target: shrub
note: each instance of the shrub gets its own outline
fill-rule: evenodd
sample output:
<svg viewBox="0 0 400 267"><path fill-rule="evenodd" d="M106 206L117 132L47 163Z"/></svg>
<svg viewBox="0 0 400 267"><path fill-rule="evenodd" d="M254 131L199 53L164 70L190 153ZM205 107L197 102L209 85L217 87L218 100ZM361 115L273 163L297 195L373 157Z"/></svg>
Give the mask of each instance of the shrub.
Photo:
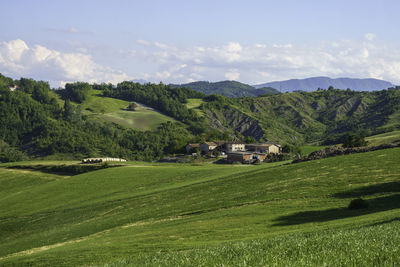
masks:
<svg viewBox="0 0 400 267"><path fill-rule="evenodd" d="M360 147L365 146L367 145L367 141L365 140L364 136L356 134L351 134L347 136L343 144L343 147L349 148L354 147Z"/></svg>
<svg viewBox="0 0 400 267"><path fill-rule="evenodd" d="M357 209L363 209L371 207L368 201L361 198L357 198L359 199L353 199L350 203L348 207L348 209L352 210Z"/></svg>

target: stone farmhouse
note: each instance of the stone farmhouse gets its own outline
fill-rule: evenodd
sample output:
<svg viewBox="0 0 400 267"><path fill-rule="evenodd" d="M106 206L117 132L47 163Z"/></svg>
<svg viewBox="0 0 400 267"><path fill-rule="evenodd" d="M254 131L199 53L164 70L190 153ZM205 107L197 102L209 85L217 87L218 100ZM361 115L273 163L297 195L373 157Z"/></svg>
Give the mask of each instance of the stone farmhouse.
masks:
<svg viewBox="0 0 400 267"><path fill-rule="evenodd" d="M270 142L253 144L247 144L240 142L232 142L214 141L210 141L199 144L200 151L204 154L215 151L223 152L227 154L227 160L233 162L252 163L258 160L263 162L268 154L281 154L281 145L274 143ZM186 147L187 152L189 153L192 147L197 147L198 144L188 144Z"/></svg>
<svg viewBox="0 0 400 267"><path fill-rule="evenodd" d="M265 143L255 144L246 144L246 150L248 151L252 151L261 153L274 154L278 154L282 152L281 149L281 145L269 142Z"/></svg>
<svg viewBox="0 0 400 267"><path fill-rule="evenodd" d="M247 163L253 163L257 161L261 161L260 162L264 161L267 156L268 155L264 153L250 152L230 152L232 153L228 153L228 161L234 162Z"/></svg>

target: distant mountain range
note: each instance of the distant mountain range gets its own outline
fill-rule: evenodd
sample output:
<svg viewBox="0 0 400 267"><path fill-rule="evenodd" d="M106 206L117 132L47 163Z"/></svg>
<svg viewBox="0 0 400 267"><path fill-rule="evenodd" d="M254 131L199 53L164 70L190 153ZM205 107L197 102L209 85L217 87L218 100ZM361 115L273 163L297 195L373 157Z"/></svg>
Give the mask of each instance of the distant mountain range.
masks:
<svg viewBox="0 0 400 267"><path fill-rule="evenodd" d="M196 91L202 92L207 95L212 94L218 94L230 97L242 97L246 96L250 97L253 96L277 94L280 92L274 88L270 87L265 87L259 86L261 87L256 88L247 84L242 83L235 81L223 81L217 82L200 81L184 84L170 84L171 86L176 87L185 87L190 88Z"/></svg>
<svg viewBox="0 0 400 267"><path fill-rule="evenodd" d="M337 89L345 89L349 88L355 91L370 91L386 89L395 86L395 85L387 81L370 78L365 79L347 78L338 78L334 79L327 77L311 77L313 78L299 79L292 79L288 80L265 83L253 86L256 88L269 87L275 88L283 92L292 92L297 90L306 91L314 91L319 88L324 89L328 89L330 85Z"/></svg>

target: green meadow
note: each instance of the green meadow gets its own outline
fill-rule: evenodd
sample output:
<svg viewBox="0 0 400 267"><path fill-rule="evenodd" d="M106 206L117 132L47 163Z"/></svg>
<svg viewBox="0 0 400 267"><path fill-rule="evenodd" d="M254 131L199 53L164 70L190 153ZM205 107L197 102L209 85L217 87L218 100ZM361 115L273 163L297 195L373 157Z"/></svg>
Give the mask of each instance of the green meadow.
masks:
<svg viewBox="0 0 400 267"><path fill-rule="evenodd" d="M98 90L92 90L85 101L79 105L83 113L89 116L93 116L102 120L115 123L122 126L139 130L146 131L156 130L159 125L168 121L175 122L176 120L159 112L152 108L143 105L138 102L135 111L130 111L126 109L130 102L118 99L106 97L103 97Z"/></svg>
<svg viewBox="0 0 400 267"><path fill-rule="evenodd" d="M204 114L204 113L200 108L201 104L205 103L204 102L204 100L195 98L191 98L187 99L186 107L189 109L192 109L196 111L198 115L203 116Z"/></svg>
<svg viewBox="0 0 400 267"><path fill-rule="evenodd" d="M284 162L257 165L173 164L130 162L121 167L108 168L76 175L56 174L33 169L18 169L14 168L28 163L0 164L0 266L77 266L81 265L100 266L398 266L400 262L400 148L390 149L335 157L295 164ZM350 201L360 197L368 201L371 207L352 211L347 208ZM63 164L56 161L47 162L35 161L30 165ZM73 165L79 162L68 162Z"/></svg>
<svg viewBox="0 0 400 267"><path fill-rule="evenodd" d="M377 146L383 144L388 144L398 142L400 142L400 131L393 131L389 132L372 136L365 138L366 141L368 141L368 145L373 146Z"/></svg>

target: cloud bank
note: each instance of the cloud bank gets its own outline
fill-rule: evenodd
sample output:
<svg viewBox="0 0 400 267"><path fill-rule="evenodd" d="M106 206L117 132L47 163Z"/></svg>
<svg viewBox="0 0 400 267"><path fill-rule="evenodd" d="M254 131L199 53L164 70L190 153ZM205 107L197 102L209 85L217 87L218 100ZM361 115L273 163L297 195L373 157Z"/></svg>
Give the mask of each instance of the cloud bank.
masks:
<svg viewBox="0 0 400 267"><path fill-rule="evenodd" d="M115 66L120 66L118 62L129 62L122 71L100 65L92 58L101 59L102 53L95 55L88 54L89 49L76 53L65 53L37 45L30 47L22 40L16 40L0 43L0 72L11 77L31 77L37 79L47 80L56 85L60 85L69 81L110 82L115 84L124 80L137 79L145 79L152 82L177 83L182 83L200 80L218 81L223 80L238 80L246 83L253 84L293 78L304 78L316 76L370 78L375 78L387 80L396 84L400 84L400 45L381 43L376 35L368 32L361 40L344 40L336 42L322 42L310 45L286 44L268 44L264 43L250 44L244 44L237 42L231 42L217 46L192 46L180 47L160 42L153 42L141 39L132 44L127 50L119 49L115 56Z"/></svg>
<svg viewBox="0 0 400 267"><path fill-rule="evenodd" d="M99 82L109 82L116 83L130 78L123 72L117 71L100 65L95 63L90 55L82 53L63 53L55 50L51 50L43 46L37 45L30 47L22 40L17 39L7 42L0 42L0 73L13 77L26 77L49 81L54 86L60 86L68 82L76 81Z"/></svg>
<svg viewBox="0 0 400 267"><path fill-rule="evenodd" d="M147 72L147 78L161 78L166 79L170 82L186 82L196 80L207 80L216 81L225 79L241 81L252 84L294 78L304 78L316 76L367 78L384 79L400 85L400 46L375 43L376 35L368 32L362 40L346 40L332 43L322 42L312 45L278 44L262 44L244 45L237 42L231 42L225 45L204 47L199 46L179 48L158 42L154 43L140 39L137 43L147 44L136 51L135 60L152 62L158 69L156 75Z"/></svg>

